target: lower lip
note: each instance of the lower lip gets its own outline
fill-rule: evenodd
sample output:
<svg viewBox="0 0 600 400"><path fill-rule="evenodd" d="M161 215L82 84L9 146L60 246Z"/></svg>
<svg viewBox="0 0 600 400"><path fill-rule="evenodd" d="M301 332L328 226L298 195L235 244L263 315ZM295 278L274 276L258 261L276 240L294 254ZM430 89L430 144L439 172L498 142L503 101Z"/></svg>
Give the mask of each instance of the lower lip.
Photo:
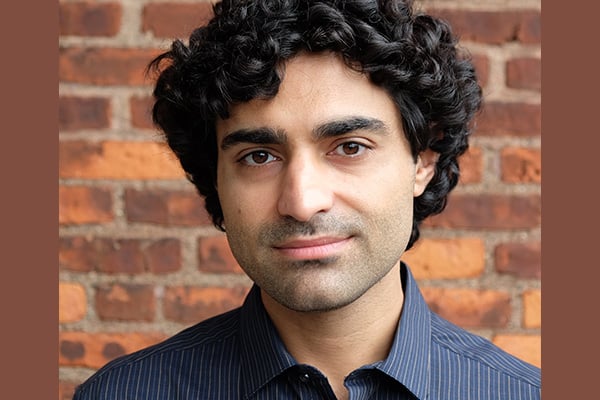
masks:
<svg viewBox="0 0 600 400"><path fill-rule="evenodd" d="M350 242L351 238L347 238L342 240L325 244L305 246L303 247L286 247L276 248L276 250L287 258L297 260L306 260L328 258L336 255Z"/></svg>

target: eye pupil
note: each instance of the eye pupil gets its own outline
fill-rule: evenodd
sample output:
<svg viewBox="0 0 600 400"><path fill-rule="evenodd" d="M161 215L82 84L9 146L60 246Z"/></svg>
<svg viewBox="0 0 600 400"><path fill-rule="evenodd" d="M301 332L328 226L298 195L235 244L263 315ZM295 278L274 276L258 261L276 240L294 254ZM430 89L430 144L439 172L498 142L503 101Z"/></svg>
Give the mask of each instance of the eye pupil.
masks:
<svg viewBox="0 0 600 400"><path fill-rule="evenodd" d="M261 164L267 162L269 157L268 153L260 151L259 152L255 152L251 155L253 162L255 162L257 164Z"/></svg>
<svg viewBox="0 0 600 400"><path fill-rule="evenodd" d="M350 155L355 154L359 152L359 145L356 143L345 143L343 146L343 150L345 154L349 154Z"/></svg>

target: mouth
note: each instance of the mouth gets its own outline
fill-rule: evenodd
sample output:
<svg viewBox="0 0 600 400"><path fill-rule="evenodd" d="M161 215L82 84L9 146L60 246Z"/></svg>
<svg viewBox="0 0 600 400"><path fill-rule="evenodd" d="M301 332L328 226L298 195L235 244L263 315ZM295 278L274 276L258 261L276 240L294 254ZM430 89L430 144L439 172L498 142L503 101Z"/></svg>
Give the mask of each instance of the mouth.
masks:
<svg viewBox="0 0 600 400"><path fill-rule="evenodd" d="M290 240L278 245L272 247L286 258L294 260L307 260L320 259L334 257L348 245L352 239L350 235L349 237L327 237L299 239Z"/></svg>

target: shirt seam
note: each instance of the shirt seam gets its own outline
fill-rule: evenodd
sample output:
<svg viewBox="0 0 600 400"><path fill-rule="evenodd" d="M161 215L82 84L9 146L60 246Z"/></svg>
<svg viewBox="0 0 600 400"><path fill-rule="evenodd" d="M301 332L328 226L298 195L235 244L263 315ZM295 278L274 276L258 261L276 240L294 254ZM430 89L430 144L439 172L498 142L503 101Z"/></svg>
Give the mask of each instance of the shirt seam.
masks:
<svg viewBox="0 0 600 400"><path fill-rule="evenodd" d="M237 335L237 329L230 332L227 336L209 338L211 340L204 340L200 343L196 343L179 347L171 348L165 346L165 342L160 342L150 348L140 349L139 351L126 355L122 356L123 360L118 358L111 361L115 365L106 365L106 368L94 375L90 380L83 383L78 390L82 393L89 391L91 386L107 374L121 371L124 368L136 363L141 362L155 356L170 352L178 352L196 347L200 347L217 344L236 337Z"/></svg>
<svg viewBox="0 0 600 400"><path fill-rule="evenodd" d="M464 359L468 359L477 363L485 365L488 368L504 375L515 379L521 382L526 383L537 388L541 389L541 385L536 382L534 382L527 378L519 375L515 375L503 369L497 367L490 363L486 360L476 357L471 354L467 353L461 353L439 340L436 335L432 335L432 341L441 347Z"/></svg>

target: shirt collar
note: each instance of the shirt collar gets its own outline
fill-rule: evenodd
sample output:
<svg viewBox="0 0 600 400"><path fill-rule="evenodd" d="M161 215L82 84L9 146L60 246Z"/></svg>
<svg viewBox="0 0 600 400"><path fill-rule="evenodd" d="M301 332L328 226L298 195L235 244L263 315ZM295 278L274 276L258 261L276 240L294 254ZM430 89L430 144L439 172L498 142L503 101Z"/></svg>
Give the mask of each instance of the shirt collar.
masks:
<svg viewBox="0 0 600 400"><path fill-rule="evenodd" d="M403 385L418 398L426 398L429 385L431 329L430 311L408 267L401 262L401 272L404 290L404 302L401 316L391 349L386 359L373 366ZM240 320L241 369L244 398L248 398L274 378L297 363L287 351L263 305L258 286L254 284L243 305Z"/></svg>
<svg viewBox="0 0 600 400"><path fill-rule="evenodd" d="M241 366L243 398L248 398L275 377L287 369L297 364L293 357L288 353L262 303L259 286L254 285L245 300L240 315L240 322Z"/></svg>
<svg viewBox="0 0 600 400"><path fill-rule="evenodd" d="M431 329L430 310L422 296L415 280L406 264L401 263L401 272L404 290L404 300L402 312L391 350L384 361L376 364L376 368L398 381L414 394L419 399L427 398L430 378L430 363Z"/></svg>

